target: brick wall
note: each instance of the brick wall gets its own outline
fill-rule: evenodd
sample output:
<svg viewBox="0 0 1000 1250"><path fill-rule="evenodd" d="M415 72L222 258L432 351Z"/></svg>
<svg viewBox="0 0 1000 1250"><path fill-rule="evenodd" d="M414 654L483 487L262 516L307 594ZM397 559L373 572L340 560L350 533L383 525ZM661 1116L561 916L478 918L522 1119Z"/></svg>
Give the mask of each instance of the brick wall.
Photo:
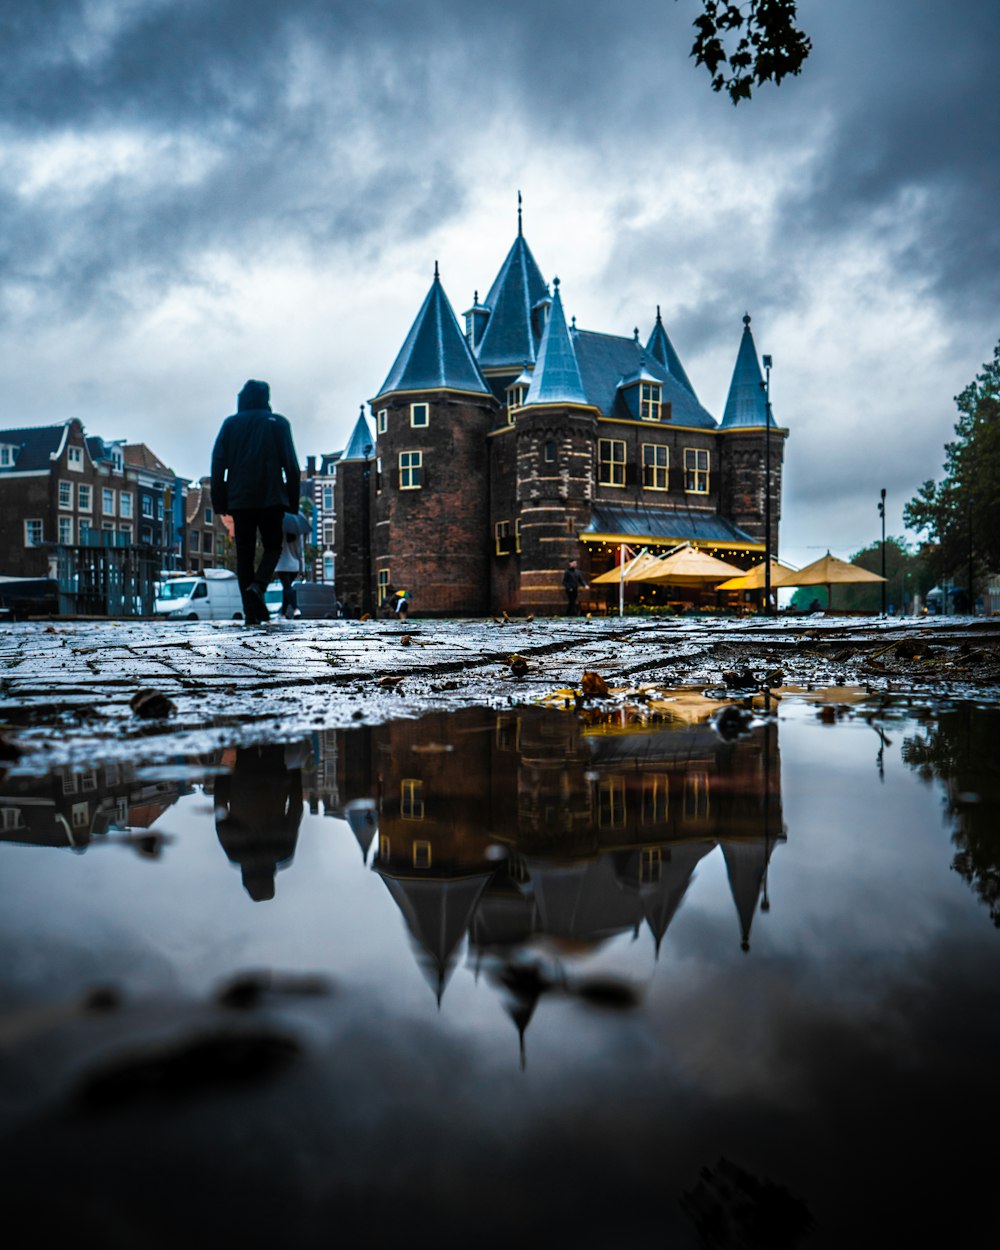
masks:
<svg viewBox="0 0 1000 1250"><path fill-rule="evenodd" d="M584 565L585 553L576 535L589 523L593 492L597 421L593 415L583 410L533 407L518 413L516 425L517 489L521 534L520 608L527 610L555 613L565 609L565 596L560 579L569 560L578 559L586 576Z"/></svg>
<svg viewBox="0 0 1000 1250"><path fill-rule="evenodd" d="M375 500L374 560L376 572L387 569L391 586L410 591L413 613L430 615L483 614L488 610L490 593L490 545L487 434L493 421L496 403L490 398L444 392L392 396L376 402L376 423L379 409L386 409L386 432L377 434L377 452L382 464L382 488ZM422 453L420 489L401 489L400 452ZM430 407L427 427L411 426L411 403L426 402Z"/></svg>
<svg viewBox="0 0 1000 1250"><path fill-rule="evenodd" d="M721 455L721 482L720 511L758 541L765 542L765 437L762 429L744 432L736 431L720 435ZM772 429L770 437L771 465L771 538L773 552L779 551L780 514L784 435Z"/></svg>
<svg viewBox="0 0 1000 1250"><path fill-rule="evenodd" d="M370 529L370 519L373 514L376 464L374 458L369 461L342 461L338 464L334 490L336 523L334 548L336 555L336 592L348 615L353 616L371 612L373 604Z"/></svg>

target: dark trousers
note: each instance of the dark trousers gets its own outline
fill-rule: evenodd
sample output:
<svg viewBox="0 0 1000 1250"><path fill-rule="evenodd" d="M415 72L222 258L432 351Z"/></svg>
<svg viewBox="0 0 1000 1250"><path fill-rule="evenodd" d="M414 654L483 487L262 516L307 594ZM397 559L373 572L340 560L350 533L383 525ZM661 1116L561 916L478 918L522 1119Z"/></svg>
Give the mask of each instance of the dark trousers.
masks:
<svg viewBox="0 0 1000 1250"><path fill-rule="evenodd" d="M299 575L294 572L279 572L278 577L282 586L282 597L281 610L282 614L289 610L294 612L297 607L297 596L292 585Z"/></svg>
<svg viewBox="0 0 1000 1250"><path fill-rule="evenodd" d="M282 548L282 523L285 509L279 507L255 509L239 509L232 512L236 550L237 579L246 605L246 589L255 582L263 593L272 579ZM255 568L256 546L259 531L263 551L259 565Z"/></svg>

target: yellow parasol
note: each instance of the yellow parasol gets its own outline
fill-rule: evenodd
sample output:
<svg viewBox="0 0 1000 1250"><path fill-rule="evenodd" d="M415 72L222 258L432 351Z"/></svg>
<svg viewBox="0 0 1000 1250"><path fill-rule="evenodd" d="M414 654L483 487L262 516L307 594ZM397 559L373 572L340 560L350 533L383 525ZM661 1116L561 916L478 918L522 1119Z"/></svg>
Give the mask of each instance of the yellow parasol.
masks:
<svg viewBox="0 0 1000 1250"><path fill-rule="evenodd" d="M785 575L782 584L788 586L826 585L828 592L828 606L832 606L832 584L880 583L889 580L874 573L833 556L828 550L825 556L795 573Z"/></svg>
<svg viewBox="0 0 1000 1250"><path fill-rule="evenodd" d="M761 590L765 585L765 562L761 562L740 576L720 584L716 589L726 591ZM771 584L772 588L787 584L786 576L795 573L794 569L772 557L771 564Z"/></svg>
<svg viewBox="0 0 1000 1250"><path fill-rule="evenodd" d="M730 564L688 545L677 551L656 561L655 565L642 571L634 580L662 584L686 585L713 584L735 576L742 576L743 571Z"/></svg>
<svg viewBox="0 0 1000 1250"><path fill-rule="evenodd" d="M656 557L647 551L643 551L624 564L624 581L640 580L634 576L637 571L641 571L651 563L655 563ZM616 565L608 571L591 579L591 585L598 584L618 584L622 579L622 566Z"/></svg>

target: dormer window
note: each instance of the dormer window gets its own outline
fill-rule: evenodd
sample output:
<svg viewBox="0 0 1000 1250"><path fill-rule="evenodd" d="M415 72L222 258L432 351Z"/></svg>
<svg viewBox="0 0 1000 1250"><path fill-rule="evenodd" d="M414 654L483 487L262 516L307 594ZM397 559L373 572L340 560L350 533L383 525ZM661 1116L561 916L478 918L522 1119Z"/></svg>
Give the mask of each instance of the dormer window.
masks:
<svg viewBox="0 0 1000 1250"><path fill-rule="evenodd" d="M514 424L514 418L515 410L523 406L527 393L527 386L520 384L516 384L507 389L507 420L508 424Z"/></svg>
<svg viewBox="0 0 1000 1250"><path fill-rule="evenodd" d="M0 468L10 467L14 465L16 448L12 445L0 445Z"/></svg>
<svg viewBox="0 0 1000 1250"><path fill-rule="evenodd" d="M83 468L83 464L82 447L70 445L67 449L67 464L69 469L75 471L82 472Z"/></svg>
<svg viewBox="0 0 1000 1250"><path fill-rule="evenodd" d="M659 384L650 382L641 382L640 387L640 419L648 421L659 421L661 417L661 399L662 389Z"/></svg>

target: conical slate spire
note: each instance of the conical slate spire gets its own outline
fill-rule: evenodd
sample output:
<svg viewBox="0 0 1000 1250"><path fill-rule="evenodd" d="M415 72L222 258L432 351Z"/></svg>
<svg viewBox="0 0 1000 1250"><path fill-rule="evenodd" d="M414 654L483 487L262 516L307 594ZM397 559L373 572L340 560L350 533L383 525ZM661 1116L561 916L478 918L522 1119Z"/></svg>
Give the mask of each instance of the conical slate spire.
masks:
<svg viewBox="0 0 1000 1250"><path fill-rule="evenodd" d="M341 458L341 462L347 461L370 459L373 453L374 443L362 406L353 431Z"/></svg>
<svg viewBox="0 0 1000 1250"><path fill-rule="evenodd" d="M559 288L559 281L556 277L551 308L539 349L537 362L524 406L565 403L588 404L573 344L566 323Z"/></svg>
<svg viewBox="0 0 1000 1250"><path fill-rule="evenodd" d="M490 393L470 350L441 284L436 263L435 272L431 288L378 395L399 391L421 391L447 389L482 394Z"/></svg>
<svg viewBox="0 0 1000 1250"><path fill-rule="evenodd" d="M749 427L764 427L767 423L767 408L762 375L750 326L751 316L747 313L743 319L744 329L720 428ZM772 412L771 419L772 429L776 426Z"/></svg>
<svg viewBox="0 0 1000 1250"><path fill-rule="evenodd" d="M523 235L519 216L518 234L485 300L490 316L477 350L477 359L481 367L523 366L534 362L536 357L534 333L532 327L532 311L536 304L547 296L545 281Z"/></svg>
<svg viewBox="0 0 1000 1250"><path fill-rule="evenodd" d="M676 380L695 398L697 397L662 322L660 307L658 305L655 325L646 345L646 353L665 367Z"/></svg>

